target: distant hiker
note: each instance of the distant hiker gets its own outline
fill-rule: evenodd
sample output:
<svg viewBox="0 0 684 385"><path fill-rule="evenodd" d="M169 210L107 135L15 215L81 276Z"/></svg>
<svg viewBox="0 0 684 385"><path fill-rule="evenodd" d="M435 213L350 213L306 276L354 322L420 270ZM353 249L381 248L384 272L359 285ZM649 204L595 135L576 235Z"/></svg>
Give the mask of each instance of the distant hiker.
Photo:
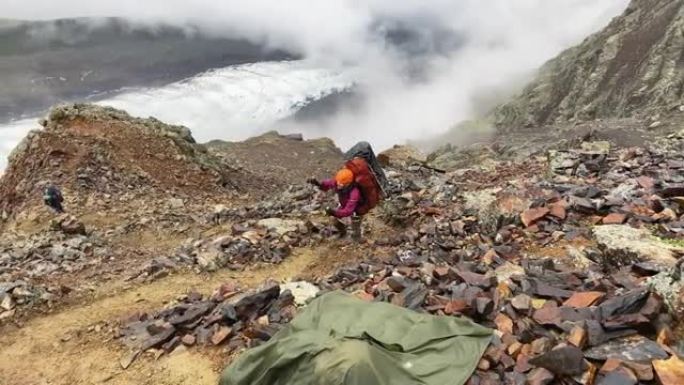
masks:
<svg viewBox="0 0 684 385"><path fill-rule="evenodd" d="M43 200L45 204L52 208L56 212L60 214L65 212L62 205L63 197L60 190L55 186L50 184L43 190Z"/></svg>
<svg viewBox="0 0 684 385"><path fill-rule="evenodd" d="M361 241L362 216L368 213L385 195L384 190L380 181L386 182L385 176L368 142L360 142L345 155L347 159L343 169L339 170L333 179L324 180L319 182L316 178L311 178L306 181L324 191L336 190L340 204L337 209L327 208L325 213L336 218L333 223L343 238L347 233L346 225L339 219L351 217L352 240Z"/></svg>

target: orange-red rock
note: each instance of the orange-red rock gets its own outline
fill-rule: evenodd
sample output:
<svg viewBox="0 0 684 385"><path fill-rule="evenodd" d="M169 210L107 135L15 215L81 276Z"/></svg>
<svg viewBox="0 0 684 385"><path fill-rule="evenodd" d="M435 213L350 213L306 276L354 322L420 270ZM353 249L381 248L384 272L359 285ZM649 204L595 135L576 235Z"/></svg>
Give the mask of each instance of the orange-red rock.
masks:
<svg viewBox="0 0 684 385"><path fill-rule="evenodd" d="M684 381L684 361L673 355L669 360L654 360L653 365L659 384L664 385L681 385Z"/></svg>
<svg viewBox="0 0 684 385"><path fill-rule="evenodd" d="M571 331L567 341L578 348L583 348L587 341L587 332L585 328L581 326L575 326Z"/></svg>
<svg viewBox="0 0 684 385"><path fill-rule="evenodd" d="M513 321L509 317L502 313L499 313L496 317L494 321L497 326L497 329L504 333L513 335Z"/></svg>
<svg viewBox="0 0 684 385"><path fill-rule="evenodd" d="M592 291L590 292L575 292L569 299L564 302L564 306L568 306L576 308L581 308L588 307L594 305L597 301L605 296L605 293Z"/></svg>
<svg viewBox="0 0 684 385"><path fill-rule="evenodd" d="M625 214L617 213L612 213L602 218L602 223L607 225L610 224L620 224L624 223L626 219L626 215Z"/></svg>
<svg viewBox="0 0 684 385"><path fill-rule="evenodd" d="M521 219L525 227L529 227L547 215L551 211L545 207L539 207L537 208L532 208L524 211L521 215Z"/></svg>

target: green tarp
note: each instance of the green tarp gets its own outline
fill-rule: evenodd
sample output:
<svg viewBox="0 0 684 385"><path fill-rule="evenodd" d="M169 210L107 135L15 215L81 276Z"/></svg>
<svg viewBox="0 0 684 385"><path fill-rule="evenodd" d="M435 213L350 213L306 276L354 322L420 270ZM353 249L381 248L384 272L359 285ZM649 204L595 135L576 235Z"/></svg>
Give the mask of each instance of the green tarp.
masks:
<svg viewBox="0 0 684 385"><path fill-rule="evenodd" d="M288 325L265 344L245 352L223 371L220 385L409 385L462 385L470 377L491 339L492 331L467 320L451 317L422 314L386 303L369 303L342 292L330 292L314 300Z"/></svg>

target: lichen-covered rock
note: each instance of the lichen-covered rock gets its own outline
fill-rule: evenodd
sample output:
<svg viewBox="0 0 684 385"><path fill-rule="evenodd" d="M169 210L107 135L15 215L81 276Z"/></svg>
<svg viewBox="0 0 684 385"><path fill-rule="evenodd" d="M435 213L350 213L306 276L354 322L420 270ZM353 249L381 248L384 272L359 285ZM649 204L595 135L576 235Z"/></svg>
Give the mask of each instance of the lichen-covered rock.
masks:
<svg viewBox="0 0 684 385"><path fill-rule="evenodd" d="M667 271L659 273L646 281L646 285L654 292L661 296L669 310L673 315L679 319L684 319L684 263L679 263L677 266Z"/></svg>
<svg viewBox="0 0 684 385"><path fill-rule="evenodd" d="M594 227L593 233L596 240L604 255L606 266L622 266L636 262L649 261L665 267L673 267L676 263L676 259L673 251L675 247L666 244L654 238L647 229L639 229L633 228L627 225L603 225Z"/></svg>

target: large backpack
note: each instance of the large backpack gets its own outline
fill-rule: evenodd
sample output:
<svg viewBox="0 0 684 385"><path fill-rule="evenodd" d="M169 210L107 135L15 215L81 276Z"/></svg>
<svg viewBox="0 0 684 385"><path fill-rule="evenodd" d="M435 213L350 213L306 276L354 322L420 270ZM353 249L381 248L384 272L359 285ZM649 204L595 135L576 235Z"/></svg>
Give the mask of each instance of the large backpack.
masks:
<svg viewBox="0 0 684 385"><path fill-rule="evenodd" d="M388 196L389 186L386 176L381 166L376 157L371 145L367 142L359 142L345 153L345 160L349 161L357 157L362 158L366 161L367 166L374 177L375 180L380 189L380 194L381 198L385 198Z"/></svg>
<svg viewBox="0 0 684 385"><path fill-rule="evenodd" d="M364 158L359 157L355 157L345 163L345 167L353 172L355 178L355 182L361 192L362 197L362 201L355 211L359 215L363 215L367 213L379 203L382 198L381 189L374 175L370 169L368 164Z"/></svg>

